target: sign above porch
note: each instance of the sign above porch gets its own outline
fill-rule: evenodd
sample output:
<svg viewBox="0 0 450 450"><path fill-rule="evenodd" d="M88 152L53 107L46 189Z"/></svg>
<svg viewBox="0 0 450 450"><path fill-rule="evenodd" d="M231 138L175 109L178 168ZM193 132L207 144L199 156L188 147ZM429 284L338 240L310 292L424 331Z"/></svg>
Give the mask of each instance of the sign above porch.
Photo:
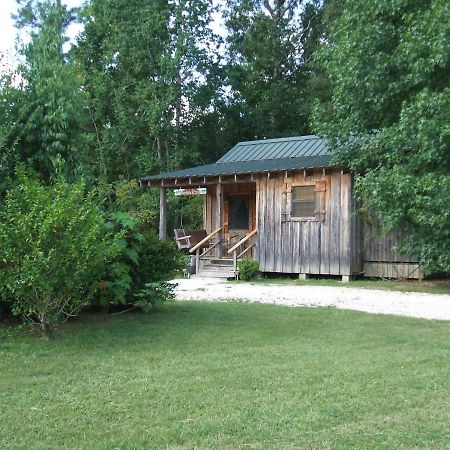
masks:
<svg viewBox="0 0 450 450"><path fill-rule="evenodd" d="M202 195L206 195L208 189L204 188L183 188L181 189L175 189L174 192L175 196L189 196Z"/></svg>

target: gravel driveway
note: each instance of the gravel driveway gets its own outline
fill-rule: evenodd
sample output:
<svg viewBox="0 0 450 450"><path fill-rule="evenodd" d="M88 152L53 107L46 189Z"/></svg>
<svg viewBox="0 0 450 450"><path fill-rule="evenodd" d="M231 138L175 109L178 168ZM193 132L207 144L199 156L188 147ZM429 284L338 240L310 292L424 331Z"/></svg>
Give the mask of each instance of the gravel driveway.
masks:
<svg viewBox="0 0 450 450"><path fill-rule="evenodd" d="M339 309L347 309L379 314L388 314L428 319L450 320L450 295L443 295L409 292L399 292L380 290L343 287L304 286L284 285L273 285L249 283L228 283L222 279L204 278L194 277L190 279L173 280L178 284L176 291L177 300L225 301L230 299L254 302L276 304L294 307L335 307Z"/></svg>

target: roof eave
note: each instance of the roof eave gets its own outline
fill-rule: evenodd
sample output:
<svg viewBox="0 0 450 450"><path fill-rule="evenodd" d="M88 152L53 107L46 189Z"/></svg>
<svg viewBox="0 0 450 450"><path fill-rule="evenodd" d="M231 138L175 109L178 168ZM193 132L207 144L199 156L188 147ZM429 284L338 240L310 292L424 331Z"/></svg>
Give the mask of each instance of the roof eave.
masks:
<svg viewBox="0 0 450 450"><path fill-rule="evenodd" d="M309 167L277 169L272 170L244 171L229 172L220 174L210 174L187 176L171 176L163 174L149 177L140 178L138 181L141 186L166 187L185 187L200 186L215 185L220 183L239 182L251 182L256 181L255 175L265 174L268 176L275 174L285 173L287 177L289 173L315 170L320 169L325 170L329 169L338 170L347 170L347 168L340 166L327 164L329 165L318 165Z"/></svg>

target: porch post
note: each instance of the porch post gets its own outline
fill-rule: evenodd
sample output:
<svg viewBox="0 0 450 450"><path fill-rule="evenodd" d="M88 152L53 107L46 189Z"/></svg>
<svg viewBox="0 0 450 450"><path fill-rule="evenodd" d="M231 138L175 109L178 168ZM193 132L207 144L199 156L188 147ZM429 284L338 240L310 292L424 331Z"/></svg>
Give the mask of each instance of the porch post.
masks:
<svg viewBox="0 0 450 450"><path fill-rule="evenodd" d="M161 240L165 240L167 236L166 229L167 207L166 188L162 187L160 189L160 209L159 232L159 239Z"/></svg>
<svg viewBox="0 0 450 450"><path fill-rule="evenodd" d="M223 187L221 182L217 183L216 196L216 228L223 226ZM222 246L220 243L217 247L217 257L220 258L222 257ZM217 240L220 241L223 237L223 230L217 234Z"/></svg>

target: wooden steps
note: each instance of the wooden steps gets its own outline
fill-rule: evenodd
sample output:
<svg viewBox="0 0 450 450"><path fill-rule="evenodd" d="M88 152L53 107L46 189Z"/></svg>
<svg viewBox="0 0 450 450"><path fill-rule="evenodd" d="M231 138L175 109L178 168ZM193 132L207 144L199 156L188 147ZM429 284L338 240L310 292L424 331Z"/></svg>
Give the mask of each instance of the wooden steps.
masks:
<svg viewBox="0 0 450 450"><path fill-rule="evenodd" d="M196 275L200 277L217 278L235 278L235 272L233 268L233 259L223 258L220 259L216 258L207 259L201 260L200 267Z"/></svg>

